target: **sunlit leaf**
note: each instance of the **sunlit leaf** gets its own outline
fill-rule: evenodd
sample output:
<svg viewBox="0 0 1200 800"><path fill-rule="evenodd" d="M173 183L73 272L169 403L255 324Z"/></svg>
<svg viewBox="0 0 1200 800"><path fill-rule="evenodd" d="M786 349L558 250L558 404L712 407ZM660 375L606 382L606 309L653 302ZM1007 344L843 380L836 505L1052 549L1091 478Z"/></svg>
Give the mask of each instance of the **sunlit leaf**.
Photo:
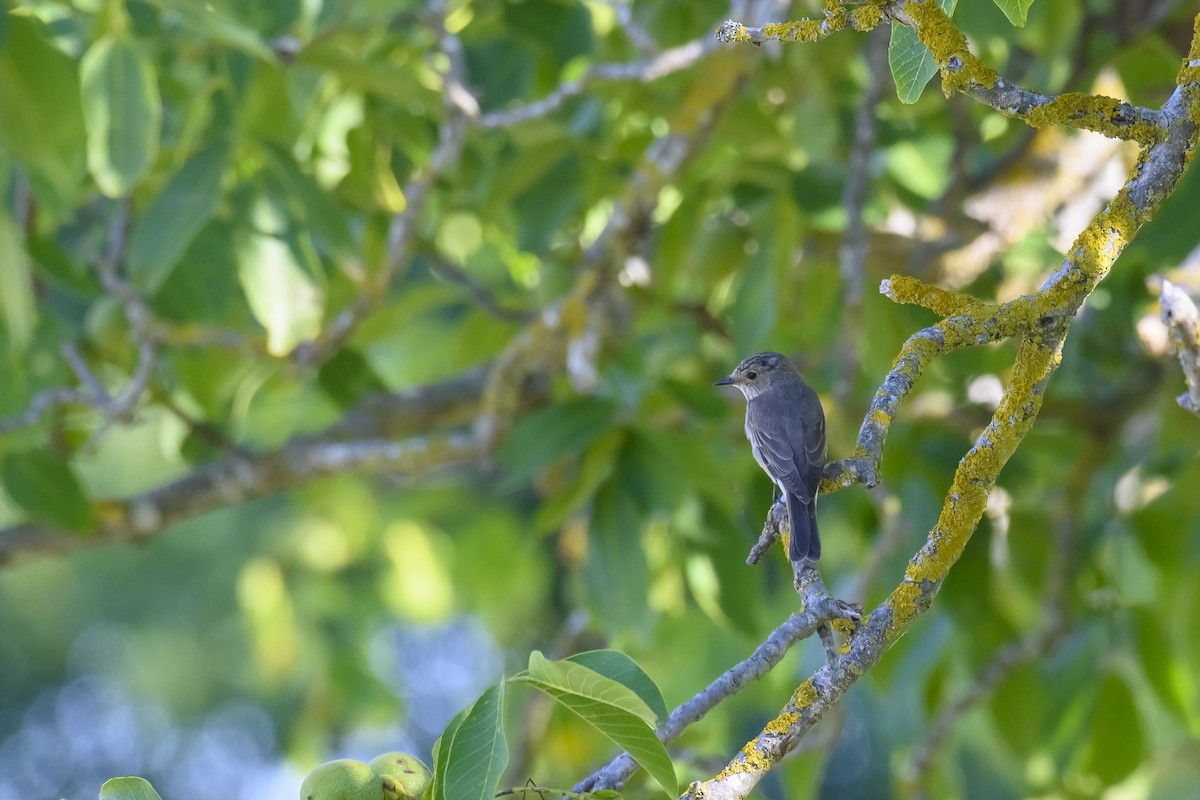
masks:
<svg viewBox="0 0 1200 800"><path fill-rule="evenodd" d="M85 157L85 136L76 65L40 35L38 25L29 17L6 13L0 14L8 25L4 44L0 50L0 142L19 162L30 168L32 181L42 200L59 212L64 211L78 187Z"/></svg>
<svg viewBox="0 0 1200 800"><path fill-rule="evenodd" d="M633 690L580 664L564 661L546 660L539 651L530 654L529 669L511 680L531 684L552 697L632 756L665 791L674 796L678 787L673 766L665 748L654 732L655 713Z"/></svg>
<svg viewBox="0 0 1200 800"><path fill-rule="evenodd" d="M268 351L275 355L285 355L299 343L313 339L319 330L323 309L322 293L309 276L286 239L286 232L277 211L264 201L259 201L253 208L254 229L243 234L238 249L238 274L249 305L255 317L266 330Z"/></svg>
<svg viewBox="0 0 1200 800"><path fill-rule="evenodd" d="M37 318L37 306L33 292L29 258L22 245L20 232L12 218L0 208L0 311L13 350L24 350L28 343Z"/></svg>
<svg viewBox="0 0 1200 800"><path fill-rule="evenodd" d="M508 749L502 725L503 717L504 681L487 689L472 706L454 717L443 732L434 749L434 777L431 794L434 800L490 800L494 795L499 781L508 762Z"/></svg>
<svg viewBox="0 0 1200 800"><path fill-rule="evenodd" d="M80 64L82 104L86 123L88 165L94 179L105 194L114 197L126 195L149 170L158 151L162 112L154 66L143 54L137 44L129 39L109 36L95 42L84 56Z"/></svg>
<svg viewBox="0 0 1200 800"><path fill-rule="evenodd" d="M216 11L211 5L191 2L187 0L148 0L154 5L168 12L167 17L174 16L188 29L196 32L212 40L265 60L274 60L273 52L256 31Z"/></svg>
<svg viewBox="0 0 1200 800"><path fill-rule="evenodd" d="M157 194L145 212L138 217L131 236L128 259L131 277L145 292L152 293L161 286L199 231L211 218L220 194L222 176L228 160L230 147L226 141L218 140L192 156Z"/></svg>
<svg viewBox="0 0 1200 800"><path fill-rule="evenodd" d="M147 780L139 777L117 777L105 781L101 788L99 795L99 800L161 800L160 796Z"/></svg>
<svg viewBox="0 0 1200 800"><path fill-rule="evenodd" d="M916 103L929 81L938 70L937 65L928 49L922 44L914 31L905 25L892 25L888 56L890 69L897 89L897 97L904 103ZM949 14L953 14L957 0L938 0L939 6Z"/></svg>
<svg viewBox="0 0 1200 800"><path fill-rule="evenodd" d="M1020 27L1025 25L1029 8L1033 5L1034 0L995 0L995 3L1008 18L1013 25Z"/></svg>
<svg viewBox="0 0 1200 800"><path fill-rule="evenodd" d="M572 655L565 660L582 665L599 674L625 686L635 693L654 712L656 719L665 719L668 713L665 702L658 687L636 662L625 653L615 650L594 650Z"/></svg>

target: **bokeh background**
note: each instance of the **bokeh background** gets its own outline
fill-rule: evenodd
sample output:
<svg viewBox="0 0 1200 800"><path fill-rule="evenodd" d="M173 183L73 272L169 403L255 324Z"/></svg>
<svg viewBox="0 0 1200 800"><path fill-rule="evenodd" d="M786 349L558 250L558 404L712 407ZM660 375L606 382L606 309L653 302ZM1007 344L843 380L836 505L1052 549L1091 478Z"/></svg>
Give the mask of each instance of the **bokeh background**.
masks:
<svg viewBox="0 0 1200 800"><path fill-rule="evenodd" d="M315 762L406 749L426 759L443 724L502 674L521 670L533 649L558 657L602 646L629 652L678 705L746 654L797 605L779 553L753 568L744 563L772 498L743 438L741 399L710 387L748 352L775 348L793 357L826 403L831 457L848 456L871 396L905 337L936 320L875 293L881 279L898 272L997 301L1036 289L1079 229L1124 180L1137 152L1089 133L1036 131L932 85L914 105L899 102L886 65L887 34L844 33L812 45L717 47L711 32L732 11L721 3L536 0L426 4L373 0L39 0L9 3L0 18L0 418L16 419L41 391L99 381L112 395L136 387L130 414L85 401L56 404L0 433L4 486L0 499L0 799L89 798L112 775L142 774L167 798L290 798ZM922 789L935 797L1194 798L1200 766L1200 422L1173 402L1184 385L1157 314L1159 278L1200 289L1200 180L1193 169L1081 311L1037 425L1003 473L986 518L931 609L758 792L763 797L886 798ZM853 488L822 499L823 574L836 595L877 604L934 522L956 465L997 404L1015 348L1006 344L952 353L929 368L890 430L879 488ZM236 494L131 545L96 542L117 501L248 454L273 453L353 418L352 441L396 435L366 409L374 397L465 380L459 401L436 404L402 442L470 430L487 411L478 387L496 363L515 364L512 408L485 454L428 469L335 469L244 502ZM1192 30L1193 3L1040 0L1017 28L991 0L961 0L955 15L979 56L1009 79L1042 91L1095 91L1154 107L1168 96ZM612 757L604 740L524 688L508 696L511 784L569 786ZM678 743L681 777L711 775L772 717L824 655L805 641L777 670L713 712ZM914 768L937 717L1004 653L1015 663L954 725L926 766ZM20 527L71 532L79 545L49 554L15 544ZM323 339L340 312L361 300L366 310L345 339ZM816 2L752 6L767 19L821 14ZM105 272L143 302L141 324ZM386 255L398 219L408 226L404 246ZM454 94L456 75L482 113ZM457 118L461 148L444 147Z"/></svg>

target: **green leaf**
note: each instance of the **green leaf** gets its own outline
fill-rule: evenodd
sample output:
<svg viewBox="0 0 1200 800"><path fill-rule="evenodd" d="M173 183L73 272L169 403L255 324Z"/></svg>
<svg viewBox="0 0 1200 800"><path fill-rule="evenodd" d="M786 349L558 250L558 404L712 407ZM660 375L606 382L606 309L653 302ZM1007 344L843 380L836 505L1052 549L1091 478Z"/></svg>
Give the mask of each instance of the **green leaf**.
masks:
<svg viewBox="0 0 1200 800"><path fill-rule="evenodd" d="M616 417L616 407L611 401L590 397L584 397L544 409L524 417L509 432L498 451L498 461L505 471L501 484L501 490L510 491L523 483L558 459L570 453L578 453L610 427Z"/></svg>
<svg viewBox="0 0 1200 800"><path fill-rule="evenodd" d="M544 533L555 530L596 494L596 490L612 472L619 452L626 438L626 432L618 427L607 431L589 445L583 453L573 479L568 485L545 499L534 518L534 531Z"/></svg>
<svg viewBox="0 0 1200 800"><path fill-rule="evenodd" d="M83 57L80 66L83 109L86 124L88 166L101 191L112 198L126 195L150 169L158 152L162 110L154 68L135 43L125 38L107 36L94 43Z"/></svg>
<svg viewBox="0 0 1200 800"><path fill-rule="evenodd" d="M15 222L4 210L0 208L0 309L12 349L16 351L24 351L29 342L37 317L37 306L33 291L29 259L22 245L21 234Z"/></svg>
<svg viewBox="0 0 1200 800"><path fill-rule="evenodd" d="M1109 673L1101 683L1091 726L1092 732L1086 770L1097 777L1106 785L1116 784L1128 776L1141 764L1145 754L1146 740L1135 697L1124 679L1117 674Z"/></svg>
<svg viewBox="0 0 1200 800"><path fill-rule="evenodd" d="M1193 730L1200 729L1200 707L1197 703L1195 678L1187 667L1180 647L1175 644L1161 621L1158 613L1141 609L1133 609L1132 613L1136 638L1138 660L1150 686L1166 708L1182 722L1191 726Z"/></svg>
<svg viewBox="0 0 1200 800"><path fill-rule="evenodd" d="M735 300L729 314L734 330L735 346L738 352L755 352L775 325L778 311L777 294L778 284L774 267L776 248L773 237L768 233L763 238L758 249L746 262L742 270Z"/></svg>
<svg viewBox="0 0 1200 800"><path fill-rule="evenodd" d="M14 502L34 518L75 530L87 530L94 522L93 510L80 484L66 460L48 449L35 449L6 455L3 465L3 478L5 490Z"/></svg>
<svg viewBox="0 0 1200 800"><path fill-rule="evenodd" d="M647 598L650 576L642 540L642 519L630 495L622 489L620 476L613 474L601 485L594 498L588 534L588 550L583 572L588 602L594 612L603 616L610 630L636 630L645 624L649 615Z"/></svg>
<svg viewBox="0 0 1200 800"><path fill-rule="evenodd" d="M190 0L148 0L151 4L179 18L184 28L197 32L209 39L234 48L264 60L275 61L274 53L257 32L213 10L210 4L195 3Z"/></svg>
<svg viewBox="0 0 1200 800"><path fill-rule="evenodd" d="M284 149L273 143L268 143L263 150L269 180L268 185L288 202L290 209L308 230L329 250L343 257L354 256L358 251L345 209L310 175L302 171L292 156Z"/></svg>
<svg viewBox="0 0 1200 800"><path fill-rule="evenodd" d="M495 794L497 786L508 761L508 750L502 726L504 691L504 681L487 689L471 707L456 715L446 727L434 748L434 776L432 790L433 800L490 800Z"/></svg>
<svg viewBox="0 0 1200 800"><path fill-rule="evenodd" d="M244 234L238 245L239 278L253 314L267 332L267 350L274 355L286 355L299 343L313 339L319 331L323 308L323 295L306 272L286 238L286 223L279 211L266 201L260 201L252 208L252 230Z"/></svg>
<svg viewBox="0 0 1200 800"><path fill-rule="evenodd" d="M160 796L148 781L139 777L119 777L109 779L102 785L99 795L99 800L161 800Z"/></svg>
<svg viewBox="0 0 1200 800"><path fill-rule="evenodd" d="M358 403L366 393L386 391L386 386L376 374L368 361L357 351L347 347L341 349L322 365L318 374L318 383L323 391L343 409L349 409Z"/></svg>
<svg viewBox="0 0 1200 800"><path fill-rule="evenodd" d="M1037 664L1025 664L1016 668L998 687L990 702L993 719L1002 740L1017 753L1023 756L1031 753L1039 747L1043 739L1048 720L1048 702L1045 676Z"/></svg>
<svg viewBox="0 0 1200 800"><path fill-rule="evenodd" d="M130 240L129 259L130 274L137 286L149 294L154 293L167 278L197 234L211 218L220 195L222 177L230 155L229 142L217 141L194 154L166 184L136 221Z"/></svg>
<svg viewBox="0 0 1200 800"><path fill-rule="evenodd" d="M678 786L673 766L663 744L654 733L655 712L633 690L582 665L568 661L549 661L538 650L530 654L528 671L510 679L517 682L527 683L548 694L619 747L627 751L668 794L676 795Z"/></svg>
<svg viewBox="0 0 1200 800"><path fill-rule="evenodd" d="M1029 9L1035 0L995 0L996 4L1014 26L1023 27L1027 20L1027 14Z"/></svg>
<svg viewBox="0 0 1200 800"><path fill-rule="evenodd" d="M888 52L889 64L897 90L897 95L901 102L908 104L915 103L921 95L924 88L938 69L932 55L910 27L896 24L892 26ZM938 0L939 6L951 16L957 0Z"/></svg>
<svg viewBox="0 0 1200 800"><path fill-rule="evenodd" d="M632 658L621 651L602 649L572 655L565 660L581 665L630 689L652 710L657 719L666 719L668 712L661 691L653 681Z"/></svg>
<svg viewBox="0 0 1200 800"><path fill-rule="evenodd" d="M31 182L41 201L58 213L66 213L77 189L85 155L85 138L77 72L74 63L39 34L38 25L29 17L4 14L8 27L4 45L0 51L0 145L30 170Z"/></svg>

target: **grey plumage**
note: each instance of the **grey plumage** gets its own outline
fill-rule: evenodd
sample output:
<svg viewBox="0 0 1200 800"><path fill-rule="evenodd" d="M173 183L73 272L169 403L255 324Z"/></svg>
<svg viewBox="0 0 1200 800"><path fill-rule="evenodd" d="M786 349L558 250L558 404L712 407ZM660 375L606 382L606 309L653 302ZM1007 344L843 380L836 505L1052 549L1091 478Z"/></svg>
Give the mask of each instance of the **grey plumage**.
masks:
<svg viewBox="0 0 1200 800"><path fill-rule="evenodd" d="M740 389L747 399L745 431L757 462L779 488L785 498L789 523L789 557L793 563L819 559L821 549L815 513L815 504L825 458L826 444L824 412L817 394L803 379L789 360L779 353L767 352L752 355L741 362L729 377L717 381L715 385L733 385Z"/></svg>

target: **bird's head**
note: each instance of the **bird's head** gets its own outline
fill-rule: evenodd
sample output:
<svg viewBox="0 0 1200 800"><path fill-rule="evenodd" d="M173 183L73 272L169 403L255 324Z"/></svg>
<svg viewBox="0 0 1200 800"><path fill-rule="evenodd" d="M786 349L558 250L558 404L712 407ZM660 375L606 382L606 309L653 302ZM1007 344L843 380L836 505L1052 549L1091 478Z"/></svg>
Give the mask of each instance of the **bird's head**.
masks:
<svg viewBox="0 0 1200 800"><path fill-rule="evenodd" d="M731 385L737 387L749 400L765 391L771 386L779 382L796 378L798 374L790 361L784 355L774 352L765 352L752 355L742 360L730 375L715 382L715 386Z"/></svg>

